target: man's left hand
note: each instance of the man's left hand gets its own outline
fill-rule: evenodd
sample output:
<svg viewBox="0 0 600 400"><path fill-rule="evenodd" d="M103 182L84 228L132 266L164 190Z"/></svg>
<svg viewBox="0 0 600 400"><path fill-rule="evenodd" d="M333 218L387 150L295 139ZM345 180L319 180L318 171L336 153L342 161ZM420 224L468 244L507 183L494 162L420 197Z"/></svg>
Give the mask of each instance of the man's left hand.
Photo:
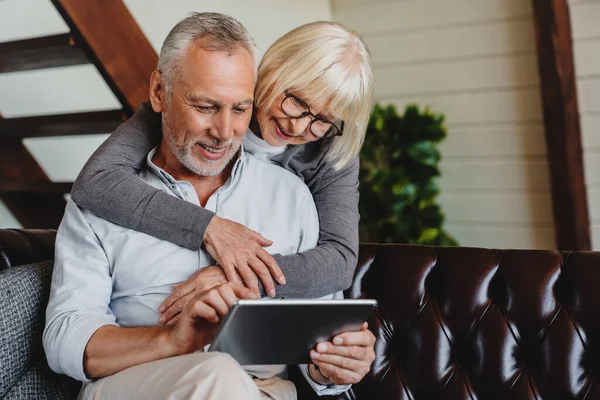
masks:
<svg viewBox="0 0 600 400"><path fill-rule="evenodd" d="M216 286L227 282L226 275L220 266L212 266L201 269L184 282L175 286L173 291L163 302L158 310L161 316L158 322L170 326L174 326L177 322L179 315L187 303L196 295L201 292Z"/></svg>
<svg viewBox="0 0 600 400"><path fill-rule="evenodd" d="M368 325L365 321L360 331L356 332L347 332L336 336L332 342L326 342L320 343L316 346L316 350L311 350L310 355L314 365L309 366L309 372L314 380L322 384L332 384L341 385L352 384L360 382L369 371L371 365L375 358L374 347L375 341L375 337L368 329Z"/></svg>

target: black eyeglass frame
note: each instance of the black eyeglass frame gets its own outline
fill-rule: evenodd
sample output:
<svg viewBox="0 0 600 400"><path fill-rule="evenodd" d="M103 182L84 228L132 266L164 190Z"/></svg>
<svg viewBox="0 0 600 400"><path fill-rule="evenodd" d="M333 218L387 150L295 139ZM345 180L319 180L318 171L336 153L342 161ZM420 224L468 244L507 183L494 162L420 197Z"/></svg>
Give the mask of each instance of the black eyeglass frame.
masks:
<svg viewBox="0 0 600 400"><path fill-rule="evenodd" d="M311 112L309 105L300 98L286 90L284 93L284 98L281 103L281 108L285 115L289 117L289 118L300 119L310 116L313 118L309 125L309 129L312 134L322 139L328 139L337 136L343 136L344 122L345 121L341 120L341 129L334 123ZM305 107L307 111L304 112L298 116L291 115L286 112L283 106L284 103L288 98L292 98ZM331 128L322 136L318 136L313 133L312 128L312 124L317 121L322 121L331 124ZM334 133L329 133L330 130Z"/></svg>

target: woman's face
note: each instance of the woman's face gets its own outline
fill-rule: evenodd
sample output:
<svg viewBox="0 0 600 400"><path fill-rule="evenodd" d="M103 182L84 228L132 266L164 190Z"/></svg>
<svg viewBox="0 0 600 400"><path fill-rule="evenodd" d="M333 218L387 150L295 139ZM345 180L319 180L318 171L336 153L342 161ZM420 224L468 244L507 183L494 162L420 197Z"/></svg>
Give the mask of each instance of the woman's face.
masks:
<svg viewBox="0 0 600 400"><path fill-rule="evenodd" d="M320 138L312 133L309 127L314 118L309 115L303 118L291 118L282 110L282 103L286 95L283 93L277 97L269 109L257 109L256 116L260 127L262 138L268 143L273 146L297 145L319 140ZM310 108L310 112L329 121L336 121L325 105L306 102L301 92L295 91L293 95L305 103ZM293 99L287 100L292 101Z"/></svg>

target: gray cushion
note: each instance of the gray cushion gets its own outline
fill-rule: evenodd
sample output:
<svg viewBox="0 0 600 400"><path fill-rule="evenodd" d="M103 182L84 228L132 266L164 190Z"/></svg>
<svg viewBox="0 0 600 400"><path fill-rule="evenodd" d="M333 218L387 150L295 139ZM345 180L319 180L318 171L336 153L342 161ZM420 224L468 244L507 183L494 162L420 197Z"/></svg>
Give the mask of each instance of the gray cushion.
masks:
<svg viewBox="0 0 600 400"><path fill-rule="evenodd" d="M10 268L0 273L0 398L39 399L43 398L70 399L76 396L81 384L69 378L55 374L48 368L41 341L50 285L53 263L49 261L29 265Z"/></svg>
<svg viewBox="0 0 600 400"><path fill-rule="evenodd" d="M82 384L64 375L56 374L50 370L45 361L36 362L10 390L2 400L20 400L24 399L49 400L67 400L76 399Z"/></svg>

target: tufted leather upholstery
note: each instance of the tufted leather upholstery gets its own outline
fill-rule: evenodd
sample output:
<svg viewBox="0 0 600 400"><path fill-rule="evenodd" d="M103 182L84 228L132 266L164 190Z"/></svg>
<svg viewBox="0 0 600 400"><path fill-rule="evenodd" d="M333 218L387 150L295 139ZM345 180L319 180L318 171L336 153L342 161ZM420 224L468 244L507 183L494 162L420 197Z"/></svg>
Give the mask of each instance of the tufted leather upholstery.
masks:
<svg viewBox="0 0 600 400"><path fill-rule="evenodd" d="M347 293L353 297L363 296L378 299L380 307L369 323L377 337L377 358L369 375L349 393L340 398L385 399L599 399L600 395L597 372L600 365L600 290L600 253L562 253L551 251L506 251L469 248L439 248L404 245L362 245L360 261L352 288Z"/></svg>
<svg viewBox="0 0 600 400"><path fill-rule="evenodd" d="M56 234L56 230L28 230L6 229L0 229L0 271L13 266L26 264L53 259L54 255L54 242Z"/></svg>
<svg viewBox="0 0 600 400"><path fill-rule="evenodd" d="M360 260L352 287L346 293L347 297L377 298L380 307L368 322L377 338L377 358L368 376L340 398L373 400L378 399L600 399L598 376L600 369L600 291L597 287L600 282L600 253L562 253L551 251L510 251L469 248L439 248L408 245L380 245L362 244L360 251ZM296 380L301 399L316 398L301 380Z"/></svg>

